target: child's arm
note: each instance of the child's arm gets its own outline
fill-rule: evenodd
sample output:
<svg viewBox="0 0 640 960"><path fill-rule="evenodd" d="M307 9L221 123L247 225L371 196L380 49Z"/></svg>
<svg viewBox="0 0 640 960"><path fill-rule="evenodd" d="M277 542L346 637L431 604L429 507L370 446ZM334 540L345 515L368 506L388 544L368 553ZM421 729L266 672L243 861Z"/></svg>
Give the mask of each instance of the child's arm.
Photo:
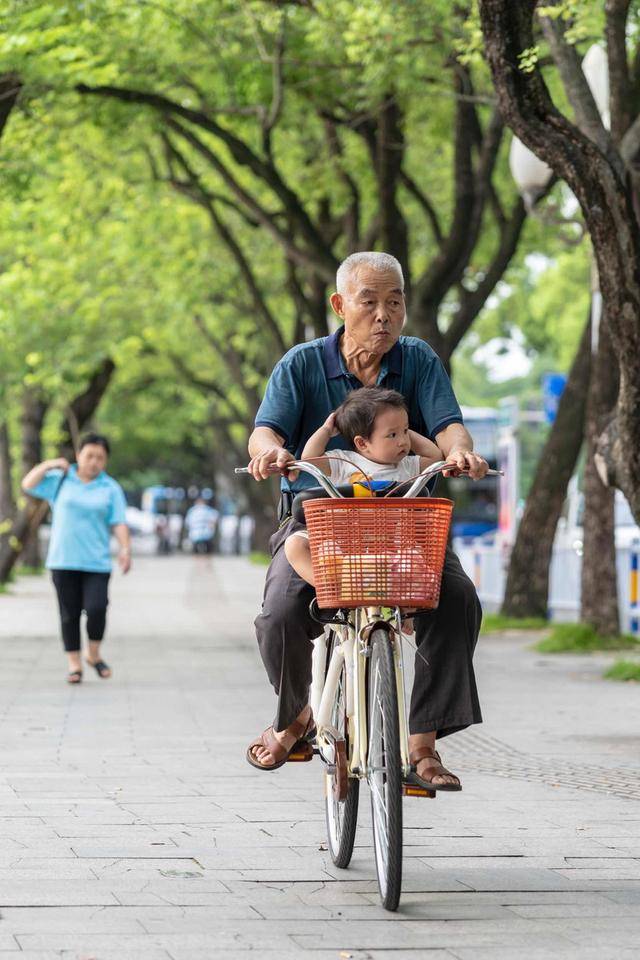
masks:
<svg viewBox="0 0 640 960"><path fill-rule="evenodd" d="M325 422L308 440L303 449L300 459L308 459L322 457L325 452L330 439L339 433L335 425L335 412L332 412ZM316 466L327 475L331 475L331 468L329 459L314 460Z"/></svg>
<svg viewBox="0 0 640 960"><path fill-rule="evenodd" d="M411 442L412 452L420 457L420 469L421 471L433 463L443 459L442 451L430 440L422 436L414 431L410 430L409 434Z"/></svg>

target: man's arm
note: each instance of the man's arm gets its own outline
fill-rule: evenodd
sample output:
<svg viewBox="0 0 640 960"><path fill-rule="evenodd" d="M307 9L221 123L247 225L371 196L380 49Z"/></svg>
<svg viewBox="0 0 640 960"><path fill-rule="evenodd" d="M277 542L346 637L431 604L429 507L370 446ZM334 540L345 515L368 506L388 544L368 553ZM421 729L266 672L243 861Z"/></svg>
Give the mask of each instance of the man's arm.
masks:
<svg viewBox="0 0 640 960"><path fill-rule="evenodd" d="M485 476L488 469L488 464L482 457L473 452L473 441L469 433L461 423L451 423L436 435L436 441L446 460L456 464L458 471L468 471L470 477L475 480L480 479ZM454 470L444 472L445 476L456 475Z"/></svg>
<svg viewBox="0 0 640 960"><path fill-rule="evenodd" d="M286 472L286 464L291 462L296 458L284 448L284 438L269 427L257 426L249 438L248 449L251 458L248 468L254 479L258 481L269 478L279 469L282 474L294 480L296 474Z"/></svg>

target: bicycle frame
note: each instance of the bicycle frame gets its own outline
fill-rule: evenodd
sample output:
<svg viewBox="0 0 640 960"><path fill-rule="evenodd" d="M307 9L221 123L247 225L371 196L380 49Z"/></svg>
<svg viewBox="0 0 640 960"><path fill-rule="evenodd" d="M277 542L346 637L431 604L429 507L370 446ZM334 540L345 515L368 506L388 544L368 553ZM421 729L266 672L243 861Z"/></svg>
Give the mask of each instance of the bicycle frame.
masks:
<svg viewBox="0 0 640 960"><path fill-rule="evenodd" d="M398 699L401 756L404 777L410 773L407 717L404 680L404 665L401 639L399 610L377 607L355 608L348 624L331 626L339 641L334 645L330 662L326 663L328 636L327 631L313 642L311 704L317 727L316 744L325 761L330 764L334 762L332 712L343 663L345 664L346 685L345 696L347 718L349 726L350 750L348 771L350 776L366 779L368 746L367 719L366 677L368 651L368 635L378 623L388 631L394 657Z"/></svg>

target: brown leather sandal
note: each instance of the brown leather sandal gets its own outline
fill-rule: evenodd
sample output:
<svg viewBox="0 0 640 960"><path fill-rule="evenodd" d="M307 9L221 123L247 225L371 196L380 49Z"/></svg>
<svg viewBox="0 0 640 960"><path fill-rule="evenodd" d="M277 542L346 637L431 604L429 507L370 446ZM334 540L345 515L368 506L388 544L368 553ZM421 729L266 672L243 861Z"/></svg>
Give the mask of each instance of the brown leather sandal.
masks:
<svg viewBox="0 0 640 960"><path fill-rule="evenodd" d="M421 783L426 789L433 791L443 791L456 792L462 789L460 782L456 775L447 770L442 764L440 754L432 748L424 745L409 752L409 762L416 768L415 779ZM433 780L426 780L417 774L417 767L419 762L425 759L432 759L437 762L430 768L431 777L442 776L450 776L455 777L457 783L434 783Z"/></svg>
<svg viewBox="0 0 640 960"><path fill-rule="evenodd" d="M269 771L278 769L287 762L307 762L313 759L313 746L311 741L315 732L315 727L312 714L306 724L296 720L286 729L298 738L294 744L288 749L281 744L274 735L273 725L267 728L261 735L249 745L246 754L247 761L255 768ZM271 764L265 764L258 761L253 752L258 746L268 750L275 762Z"/></svg>

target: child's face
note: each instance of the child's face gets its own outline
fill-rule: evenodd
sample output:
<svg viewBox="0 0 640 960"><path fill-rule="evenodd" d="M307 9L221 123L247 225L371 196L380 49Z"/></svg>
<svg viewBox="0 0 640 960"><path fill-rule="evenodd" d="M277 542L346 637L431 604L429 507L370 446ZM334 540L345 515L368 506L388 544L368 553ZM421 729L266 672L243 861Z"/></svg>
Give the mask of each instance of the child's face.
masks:
<svg viewBox="0 0 640 960"><path fill-rule="evenodd" d="M386 464L396 464L409 454L410 446L408 416L405 409L387 406L381 408L376 418L371 436L367 439L359 436L354 438L354 446L358 452L377 463Z"/></svg>

